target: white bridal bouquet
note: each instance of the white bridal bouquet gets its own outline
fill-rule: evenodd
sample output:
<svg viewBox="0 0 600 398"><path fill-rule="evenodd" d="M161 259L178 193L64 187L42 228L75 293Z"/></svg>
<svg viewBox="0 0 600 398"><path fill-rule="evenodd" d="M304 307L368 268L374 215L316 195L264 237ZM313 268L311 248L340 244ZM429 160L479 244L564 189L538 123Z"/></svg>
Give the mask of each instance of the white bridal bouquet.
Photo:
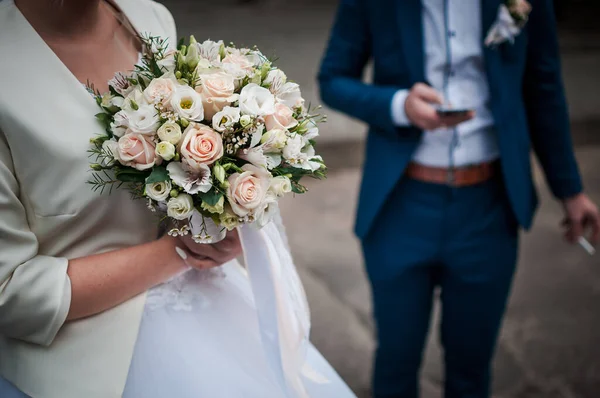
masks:
<svg viewBox="0 0 600 398"><path fill-rule="evenodd" d="M102 111L95 116L105 126L106 134L93 139L91 152L96 161L90 166L95 172L91 183L97 191L125 184L135 197L147 200L149 209L160 214L172 224L171 235L191 234L197 243L215 242L223 238L226 232L242 224L254 224L261 227L269 222L280 198L289 192L302 193L306 191L299 181L305 176L324 178L327 171L321 157L315 154L314 141L318 134L317 123L324 120L324 116L312 114L301 95L298 84L288 81L284 72L277 68L256 49L239 48L208 40L199 44L192 35L187 45L181 40L176 50L169 50L166 41L158 37L146 37L140 62L131 73L118 73L109 83L110 92L102 94L89 87Z"/></svg>

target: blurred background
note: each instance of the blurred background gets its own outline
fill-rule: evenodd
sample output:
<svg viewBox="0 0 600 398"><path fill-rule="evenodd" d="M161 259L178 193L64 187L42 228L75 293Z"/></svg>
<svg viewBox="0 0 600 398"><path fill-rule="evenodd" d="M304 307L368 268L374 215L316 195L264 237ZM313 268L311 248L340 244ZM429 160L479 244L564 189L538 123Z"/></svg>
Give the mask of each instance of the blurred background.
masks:
<svg viewBox="0 0 600 398"><path fill-rule="evenodd" d="M536 176L543 202L533 230L523 236L519 268L496 356L494 398L600 398L600 254L590 258L580 247L572 247L563 242L559 227L562 216L560 205L552 201L538 168ZM361 398L369 397L372 352L374 348L369 286L365 278L359 244L352 234L357 193L361 175L362 154L365 126L325 108L330 120L322 127L318 148L331 168L328 181L310 181L308 194L284 201L282 209L294 255L311 303L313 323L312 340ZM307 100L314 104L319 102L315 77L327 39L338 0L160 0L171 10L177 23L179 36L193 34L198 40L211 39L235 42L239 46L258 46L266 56L278 58L277 65L293 80L299 83ZM574 140L587 191L596 203L600 202L600 2L596 0L555 0L563 62L563 72L570 107ZM422 380L424 398L439 398L442 375L436 323L433 323Z"/></svg>

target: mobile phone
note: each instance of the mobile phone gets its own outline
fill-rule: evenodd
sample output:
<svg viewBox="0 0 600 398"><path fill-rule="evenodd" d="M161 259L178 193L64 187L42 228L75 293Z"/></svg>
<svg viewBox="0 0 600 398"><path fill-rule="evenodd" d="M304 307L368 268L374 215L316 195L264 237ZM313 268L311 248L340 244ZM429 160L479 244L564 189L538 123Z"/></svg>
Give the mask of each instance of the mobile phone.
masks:
<svg viewBox="0 0 600 398"><path fill-rule="evenodd" d="M440 106L436 108L436 112L441 116L457 116L465 114L472 111L471 109L463 108L452 108L444 106Z"/></svg>

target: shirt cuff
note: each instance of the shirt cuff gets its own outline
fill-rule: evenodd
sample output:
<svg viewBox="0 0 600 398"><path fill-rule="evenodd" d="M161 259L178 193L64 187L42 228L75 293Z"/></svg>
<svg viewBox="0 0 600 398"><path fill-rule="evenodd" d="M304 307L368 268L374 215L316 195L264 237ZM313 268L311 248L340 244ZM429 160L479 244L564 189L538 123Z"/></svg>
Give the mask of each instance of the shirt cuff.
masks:
<svg viewBox="0 0 600 398"><path fill-rule="evenodd" d="M395 126L400 127L406 127L411 125L411 123L407 116L405 112L405 102L409 94L409 89L401 89L396 92L392 98L391 109L392 120Z"/></svg>

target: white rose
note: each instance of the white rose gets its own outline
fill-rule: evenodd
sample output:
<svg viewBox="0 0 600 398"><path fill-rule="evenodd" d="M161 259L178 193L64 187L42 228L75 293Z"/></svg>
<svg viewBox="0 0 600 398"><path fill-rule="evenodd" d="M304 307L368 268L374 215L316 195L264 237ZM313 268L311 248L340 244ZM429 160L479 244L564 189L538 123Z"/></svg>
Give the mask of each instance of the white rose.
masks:
<svg viewBox="0 0 600 398"><path fill-rule="evenodd" d="M201 204L201 208L211 213L215 214L219 214L223 213L224 209L224 196L221 196L218 201L215 205L210 205L203 201Z"/></svg>
<svg viewBox="0 0 600 398"><path fill-rule="evenodd" d="M244 115L240 117L240 122L241 126L245 128L246 127L252 123L252 117L249 115Z"/></svg>
<svg viewBox="0 0 600 398"><path fill-rule="evenodd" d="M286 82L287 81L287 77L284 72L279 69L274 69L269 72L265 78L264 83L269 85L269 89L272 93L276 95L281 89Z"/></svg>
<svg viewBox="0 0 600 398"><path fill-rule="evenodd" d="M292 191L292 187L291 182L289 178L285 176L277 176L272 179L270 184L269 191L273 193L276 197L281 197L288 193Z"/></svg>
<svg viewBox="0 0 600 398"><path fill-rule="evenodd" d="M175 112L181 117L193 121L202 121L204 118L204 112L201 95L189 86L180 85L176 87L176 90L171 100L171 105Z"/></svg>
<svg viewBox="0 0 600 398"><path fill-rule="evenodd" d="M302 98L300 89L298 84L290 82L287 82L280 88L276 94L277 101L286 105L291 108L302 106L304 103L304 99Z"/></svg>
<svg viewBox="0 0 600 398"><path fill-rule="evenodd" d="M165 201L169 196L172 186L170 181L160 181L162 182L157 182L146 185L146 196L156 201L161 202Z"/></svg>
<svg viewBox="0 0 600 398"><path fill-rule="evenodd" d="M155 104L161 103L162 104L167 104L171 99L175 90L175 83L173 80L166 78L156 78L151 81L147 88L143 92L146 100L150 103Z"/></svg>
<svg viewBox="0 0 600 398"><path fill-rule="evenodd" d="M261 138L261 142L265 153L280 153L286 145L288 137L285 131L280 129L274 129L266 132Z"/></svg>
<svg viewBox="0 0 600 398"><path fill-rule="evenodd" d="M182 136L182 132L180 126L176 123L170 122L166 122L158 129L157 133L160 140L171 143L171 144L176 145L180 142Z"/></svg>
<svg viewBox="0 0 600 398"><path fill-rule="evenodd" d="M177 220L183 220L187 219L192 215L194 208L193 200L191 196L185 193L181 193L176 197L169 200L167 204L167 214L168 216Z"/></svg>
<svg viewBox="0 0 600 398"><path fill-rule="evenodd" d="M229 128L233 127L237 123L240 121L240 109L236 107L225 106L222 111L216 113L213 117L212 121L213 129L220 132L225 132Z"/></svg>
<svg viewBox="0 0 600 398"><path fill-rule="evenodd" d="M244 87L241 91L239 99L240 109L243 114L254 116L264 116L272 114L275 112L275 98L268 89L262 87L256 84L251 83Z"/></svg>
<svg viewBox="0 0 600 398"><path fill-rule="evenodd" d="M159 143L158 143L155 150L156 154L166 161L168 161L174 158L175 156L175 146L171 143L167 141L163 141Z"/></svg>

